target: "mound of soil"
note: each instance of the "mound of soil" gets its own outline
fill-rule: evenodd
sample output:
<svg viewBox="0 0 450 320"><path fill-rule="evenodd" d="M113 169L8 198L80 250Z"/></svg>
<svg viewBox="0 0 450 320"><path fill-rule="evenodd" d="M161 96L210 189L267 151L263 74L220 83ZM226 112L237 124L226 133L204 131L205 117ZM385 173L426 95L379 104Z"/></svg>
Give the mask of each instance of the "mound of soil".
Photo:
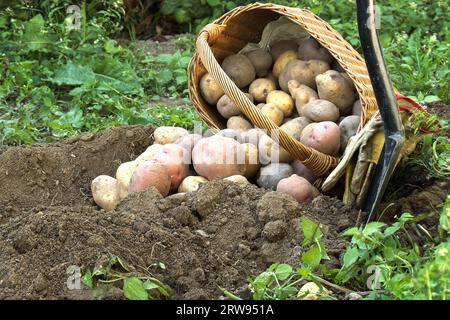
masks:
<svg viewBox="0 0 450 320"><path fill-rule="evenodd" d="M88 290L68 290L67 283L69 266L78 266L85 270L105 263L112 256L117 256L135 268L154 276L170 287L174 298L196 298L215 299L223 297L219 286L245 298L250 296L246 283L246 275L255 276L273 262L285 262L298 265L301 244L300 217L306 216L321 224L329 257L328 266L337 266L340 254L346 243L337 234L353 225L356 218L355 212L338 200L324 196L318 197L310 205L300 205L289 196L248 185L244 188L227 181L213 181L202 186L198 192L164 198L154 189L128 196L112 213L101 210L93 203L89 187L91 180L99 174L113 175L119 164L133 158L151 144L152 128L136 126L110 129L103 134L76 137L61 143L28 147L11 147L0 151L0 270L0 298L76 299L123 298L121 290L115 287L108 291ZM162 261L164 269L157 267Z"/></svg>

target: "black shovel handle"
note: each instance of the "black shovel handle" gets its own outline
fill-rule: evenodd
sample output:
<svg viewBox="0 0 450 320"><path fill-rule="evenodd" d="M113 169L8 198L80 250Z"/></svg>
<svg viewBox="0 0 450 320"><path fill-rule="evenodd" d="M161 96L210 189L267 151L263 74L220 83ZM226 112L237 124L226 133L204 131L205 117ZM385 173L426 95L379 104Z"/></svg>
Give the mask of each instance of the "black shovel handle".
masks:
<svg viewBox="0 0 450 320"><path fill-rule="evenodd" d="M375 171L364 205L362 209L366 216L366 221L369 221L378 208L385 190L393 171L405 139L404 130L395 94L386 66L384 59L381 45L379 41L377 29L377 16L375 0L356 0L357 8L358 29L362 48L371 81L379 108L380 114L384 125L385 143L380 159Z"/></svg>

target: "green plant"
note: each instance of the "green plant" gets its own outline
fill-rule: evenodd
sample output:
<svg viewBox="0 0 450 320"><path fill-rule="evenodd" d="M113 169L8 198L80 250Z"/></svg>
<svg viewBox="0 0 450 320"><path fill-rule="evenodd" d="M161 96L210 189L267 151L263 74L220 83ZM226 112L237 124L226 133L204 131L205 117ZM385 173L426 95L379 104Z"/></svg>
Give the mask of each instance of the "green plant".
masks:
<svg viewBox="0 0 450 320"><path fill-rule="evenodd" d="M98 266L92 270L86 270L82 276L82 283L87 287L94 290L98 289L102 286L106 286L121 282L124 297L130 300L148 300L157 297L170 298L171 294L169 288L152 276L147 275L137 271L131 266L117 256L111 256L109 260L103 265ZM155 266L165 270L165 265L161 263L155 265Z"/></svg>

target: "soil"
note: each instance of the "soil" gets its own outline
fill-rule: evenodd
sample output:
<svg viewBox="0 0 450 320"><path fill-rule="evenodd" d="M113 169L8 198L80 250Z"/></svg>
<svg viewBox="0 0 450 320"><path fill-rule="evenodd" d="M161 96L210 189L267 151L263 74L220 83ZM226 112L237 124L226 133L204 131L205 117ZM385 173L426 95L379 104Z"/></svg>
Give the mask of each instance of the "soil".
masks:
<svg viewBox="0 0 450 320"><path fill-rule="evenodd" d="M300 217L307 216L321 224L330 257L329 266L337 267L340 254L346 243L338 237L338 233L351 226L356 218L356 213L338 200L324 196L318 197L310 205L300 205L287 195L267 191L252 185L243 188L230 182L214 181L206 184L197 192L164 198L154 189L131 195L122 201L114 212L104 212L93 203L89 187L90 181L96 176L102 174L112 175L121 162L129 161L151 144L152 127L115 127L102 134L75 137L61 143L37 146L6 148L0 155L0 259L0 298L72 299L123 298L122 292L116 287L99 293L98 290L68 290L66 284L68 267L74 265L86 270L105 262L112 256L117 256L139 270L148 269L151 274L170 287L174 298L198 298L215 299L223 297L219 286L244 297L250 297L246 282L246 275L257 275L273 262L285 262L298 264L302 234L299 228ZM164 262L165 269L153 267Z"/></svg>
<svg viewBox="0 0 450 320"><path fill-rule="evenodd" d="M68 267L77 266L84 270L107 264L111 257L118 256L137 272L156 277L170 288L174 299L224 299L221 287L244 298L250 298L246 276L256 276L274 262L283 262L298 265L303 234L300 230L300 217L308 217L320 224L330 259L327 263L328 267L338 267L340 256L347 243L339 234L356 223L357 213L334 197L319 196L310 204L299 204L289 196L265 190L252 185L244 187L225 181L214 181L205 184L196 192L164 198L154 189L131 195L123 200L114 212L105 212L94 204L90 190L90 181L100 174L113 175L120 163L133 159L152 143L152 126L113 127L103 133L78 136L56 144L0 148L0 295L0 299L124 299L119 283L94 289L68 290ZM412 213L426 208L417 205L432 194L436 207L444 198L449 186L437 181L427 194L416 194L414 200L400 199L397 209L407 202ZM436 224L436 215L426 215L429 225ZM390 211L391 217L397 211Z"/></svg>

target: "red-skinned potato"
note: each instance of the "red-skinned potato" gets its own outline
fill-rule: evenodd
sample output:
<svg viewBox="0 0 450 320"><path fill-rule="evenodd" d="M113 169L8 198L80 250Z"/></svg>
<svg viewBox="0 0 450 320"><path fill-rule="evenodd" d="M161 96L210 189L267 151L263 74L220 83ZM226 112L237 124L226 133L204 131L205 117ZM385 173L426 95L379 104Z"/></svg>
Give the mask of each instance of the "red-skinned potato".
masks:
<svg viewBox="0 0 450 320"><path fill-rule="evenodd" d="M257 179L257 185L263 188L267 189L276 190L277 185L279 182L281 180L288 177L293 174L293 169L289 164L285 163L272 163L268 165L261 168L258 174Z"/></svg>
<svg viewBox="0 0 450 320"><path fill-rule="evenodd" d="M121 164L116 171L116 175L118 191L120 199L121 199L125 198L128 194L128 190L132 175L136 169L142 161L129 161L131 162L126 162Z"/></svg>
<svg viewBox="0 0 450 320"><path fill-rule="evenodd" d="M129 187L129 193L140 192L145 190L151 187L155 187L165 198L169 193L171 183L171 179L167 170L162 164L156 161L152 160L150 161L146 161L140 164L133 173Z"/></svg>
<svg viewBox="0 0 450 320"><path fill-rule="evenodd" d="M188 175L189 167L189 163L191 162L190 155L184 148L176 144L167 144L155 155L154 159L163 165L166 169L169 176L171 180L170 191L175 191L178 187L184 178Z"/></svg>
<svg viewBox="0 0 450 320"><path fill-rule="evenodd" d="M241 144L233 139L219 136L212 136L214 137L204 138L198 142L193 149L192 154L192 158L195 171L200 175L205 177L209 180L220 179L234 175L242 175L245 170L245 160L243 159L239 159L239 153L244 154L241 150ZM237 160L241 160L239 164Z"/></svg>
<svg viewBox="0 0 450 320"><path fill-rule="evenodd" d="M333 58L327 49L322 46L318 41L311 37L311 38L304 40L299 43L298 54L300 60L308 61L313 59L317 60L321 60L331 64L333 60Z"/></svg>
<svg viewBox="0 0 450 320"><path fill-rule="evenodd" d="M323 121L325 122L312 123L305 127L302 133L300 141L305 145L315 149L323 153L330 155L335 155L339 151L340 147L340 131L339 127L336 123L329 121Z"/></svg>
<svg viewBox="0 0 450 320"><path fill-rule="evenodd" d="M295 160L291 162L291 165L293 169L295 174L308 180L311 184L314 183L317 178L312 171L307 167L299 160Z"/></svg>
<svg viewBox="0 0 450 320"><path fill-rule="evenodd" d="M111 211L115 209L117 205L120 201L117 184L117 180L115 178L105 175L100 175L93 180L91 184L91 189L95 203L106 211Z"/></svg>
<svg viewBox="0 0 450 320"><path fill-rule="evenodd" d="M292 196L297 202L302 203L306 203L310 202L313 198L313 193L312 186L308 180L295 174L294 174L287 178L281 179L277 185L276 191L288 194Z"/></svg>
<svg viewBox="0 0 450 320"><path fill-rule="evenodd" d="M161 145L175 143L175 141L181 137L189 134L189 131L183 128L179 127L161 126L163 127L160 127L156 128L153 134L154 138L154 143L157 144L163 144Z"/></svg>
<svg viewBox="0 0 450 320"><path fill-rule="evenodd" d="M193 148L198 141L203 138L200 134L194 133L178 138L174 143L184 148L190 154Z"/></svg>

